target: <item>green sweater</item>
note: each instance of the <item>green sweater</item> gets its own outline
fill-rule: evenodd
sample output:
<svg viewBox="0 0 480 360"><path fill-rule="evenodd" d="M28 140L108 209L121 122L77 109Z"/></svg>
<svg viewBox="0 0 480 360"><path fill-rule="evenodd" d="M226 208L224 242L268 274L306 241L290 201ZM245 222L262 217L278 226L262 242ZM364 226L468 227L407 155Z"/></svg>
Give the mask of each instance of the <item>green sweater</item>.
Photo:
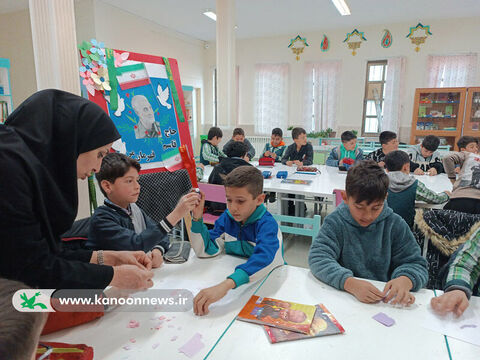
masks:
<svg viewBox="0 0 480 360"><path fill-rule="evenodd" d="M427 263L420 253L420 249L410 229L403 219L389 208L385 202L383 210L375 221L367 227L360 226L351 215L348 207L344 202L332 213L326 217L317 237L313 242L309 254L309 265L313 275L323 282L343 291L345 280L350 277L357 277L386 282L400 276L407 276L412 282L413 286L412 290L416 291L426 285L428 278Z"/></svg>

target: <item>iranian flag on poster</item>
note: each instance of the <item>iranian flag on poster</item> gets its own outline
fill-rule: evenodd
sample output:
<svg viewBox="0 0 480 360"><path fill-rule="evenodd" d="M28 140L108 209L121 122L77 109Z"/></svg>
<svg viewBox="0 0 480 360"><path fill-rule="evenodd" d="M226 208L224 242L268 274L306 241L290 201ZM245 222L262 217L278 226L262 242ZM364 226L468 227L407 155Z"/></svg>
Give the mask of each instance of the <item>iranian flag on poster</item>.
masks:
<svg viewBox="0 0 480 360"><path fill-rule="evenodd" d="M168 170L172 172L183 168L183 162L180 154L178 149L175 149L163 154L162 157L164 167Z"/></svg>

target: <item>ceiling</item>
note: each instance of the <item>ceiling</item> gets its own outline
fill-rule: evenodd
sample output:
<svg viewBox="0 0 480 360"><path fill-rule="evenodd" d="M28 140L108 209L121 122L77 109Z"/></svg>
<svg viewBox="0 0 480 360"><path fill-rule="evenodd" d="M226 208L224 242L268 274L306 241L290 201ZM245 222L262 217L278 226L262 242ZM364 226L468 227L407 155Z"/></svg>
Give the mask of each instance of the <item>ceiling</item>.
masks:
<svg viewBox="0 0 480 360"><path fill-rule="evenodd" d="M351 10L352 15L341 17L330 0L236 0L237 38L264 37L282 35L291 35L304 32L321 31L329 29L367 26L372 25L405 22L423 22L434 19L470 17L478 16L480 21L480 0L346 0ZM201 40L210 41L215 40L215 22L202 14L206 9L215 10L216 0L96 0L112 5L176 31ZM0 13L15 11L28 7L28 0L0 0Z"/></svg>

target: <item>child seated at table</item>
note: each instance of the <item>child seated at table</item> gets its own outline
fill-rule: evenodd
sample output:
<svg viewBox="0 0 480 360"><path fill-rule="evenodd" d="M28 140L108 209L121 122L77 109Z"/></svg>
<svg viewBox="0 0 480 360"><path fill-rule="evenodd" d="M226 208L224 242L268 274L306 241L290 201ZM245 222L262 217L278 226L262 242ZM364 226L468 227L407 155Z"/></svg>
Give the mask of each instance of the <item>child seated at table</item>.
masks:
<svg viewBox="0 0 480 360"><path fill-rule="evenodd" d="M303 128L297 127L292 130L292 136L294 143L288 146L282 159L282 164L289 166L295 165L300 166L307 166L313 164L313 148L311 143L307 142L307 137L306 132Z"/></svg>
<svg viewBox="0 0 480 360"><path fill-rule="evenodd" d="M91 218L88 239L85 246L92 249L111 250L142 250L149 254L152 260L152 267L159 267L163 262L163 256L169 248L168 233L176 223L190 212L198 202L198 194L192 192L183 196L173 211L158 224L145 214L136 204L140 191L139 178L140 164L135 160L125 155L118 153L110 153L104 157L100 170L96 175L101 190L106 198L103 206L97 208Z"/></svg>
<svg viewBox="0 0 480 360"><path fill-rule="evenodd" d="M356 162L363 159L363 153L362 149L357 146L357 136L351 131L346 131L341 134L341 138L342 144L332 149L330 154L326 161L326 166L338 167L348 165L352 165Z"/></svg>
<svg viewBox="0 0 480 360"><path fill-rule="evenodd" d="M338 289L347 291L363 303L374 303L381 301L407 305L413 304L415 298L409 291L417 291L425 285L428 279L427 262L420 254L420 248L406 222L388 207L385 200L389 183L387 173L373 161L361 161L349 170L346 180L346 191L341 193L344 201L336 210L326 217L317 237L313 242L309 254L309 265L313 275L323 282ZM379 290L370 282L356 278L361 278L386 282L383 290Z"/></svg>
<svg viewBox="0 0 480 360"><path fill-rule="evenodd" d="M39 341L40 335L45 324L48 313L42 312L21 312L15 309L12 304L12 299L15 293L19 290L30 288L26 285L16 281L0 278L0 359L6 359L26 360L35 359L36 352Z"/></svg>
<svg viewBox="0 0 480 360"><path fill-rule="evenodd" d="M474 137L470 136L462 136L457 142L457 146L459 150L459 151L463 152L464 151L471 153L478 153L479 149L478 139ZM455 169L455 173L460 173L461 167L456 165Z"/></svg>
<svg viewBox="0 0 480 360"><path fill-rule="evenodd" d="M396 133L391 131L382 131L379 136L379 140L381 147L365 156L365 160L372 160L376 162L383 168L385 167L385 156L392 151L397 150L399 144Z"/></svg>
<svg viewBox="0 0 480 360"><path fill-rule="evenodd" d="M478 229L463 245L456 254L453 259L450 266L444 287L444 294L438 297L432 298L431 303L432 308L437 312L443 315L449 312L453 312L457 316L462 315L469 305L469 300L472 295L479 296L480 274L480 229Z"/></svg>
<svg viewBox="0 0 480 360"><path fill-rule="evenodd" d="M445 210L453 210L473 214L480 214L480 154L464 151L460 152L451 152L444 157L443 162L447 175L454 185L450 201L444 207ZM456 166L459 166L461 170L457 177L455 170Z"/></svg>
<svg viewBox="0 0 480 360"><path fill-rule="evenodd" d="M444 172L444 168L442 162L440 154L437 150L441 140L436 136L432 135L428 135L423 139L422 143L408 149L408 153L412 162L410 170L412 172L416 175L422 175L426 174L433 176Z"/></svg>
<svg viewBox="0 0 480 360"><path fill-rule="evenodd" d="M273 128L271 135L271 141L265 145L264 149L263 149L261 157L268 157L273 158L277 162L281 162L283 156L286 148L286 146L283 140L283 131L279 128Z"/></svg>
<svg viewBox="0 0 480 360"><path fill-rule="evenodd" d="M215 166L212 171L208 179L208 183L213 184L223 185L223 181L226 175L227 175L236 168L242 166L252 166L248 161L249 159L247 155L248 150L248 146L243 142L235 142L228 148L226 153L227 157L220 159L220 163Z"/></svg>
<svg viewBox="0 0 480 360"><path fill-rule="evenodd" d="M200 157L200 162L204 165L216 165L219 161L220 157L227 157L218 147L219 143L220 143L223 136L222 130L217 127L211 127L208 132L207 139L203 139L201 142Z"/></svg>
<svg viewBox="0 0 480 360"><path fill-rule="evenodd" d="M253 159L255 155L255 149L248 139L245 138L245 133L243 129L241 128L235 128L233 132L232 138L225 144L223 148L223 152L226 154L231 146L236 142L242 142L246 144L248 148L248 150L247 155L249 160Z"/></svg>
<svg viewBox="0 0 480 360"><path fill-rule="evenodd" d="M412 175L410 175L410 159L407 153L399 150L395 150L387 154L385 158L385 162L389 183L387 202L390 208L404 219L411 228L413 226L415 214L415 201L423 201L430 204L439 204L447 202L451 193L447 191L442 192L438 194L427 188L424 183L418 180Z"/></svg>
<svg viewBox="0 0 480 360"><path fill-rule="evenodd" d="M202 221L205 195L201 192L201 202L194 208L190 242L195 253L200 258L214 257L223 252L232 255L248 258L246 262L236 267L233 273L227 276L225 280L214 286L201 290L194 299L194 312L198 315L204 315L209 313L209 306L224 297L230 289L238 287L251 281L255 281L264 277L274 268L284 263L282 255L282 234L276 221L263 204L264 199L263 188L263 177L260 171L252 166L240 166L227 175L224 181L228 210L224 212L216 222L213 229L209 231Z"/></svg>

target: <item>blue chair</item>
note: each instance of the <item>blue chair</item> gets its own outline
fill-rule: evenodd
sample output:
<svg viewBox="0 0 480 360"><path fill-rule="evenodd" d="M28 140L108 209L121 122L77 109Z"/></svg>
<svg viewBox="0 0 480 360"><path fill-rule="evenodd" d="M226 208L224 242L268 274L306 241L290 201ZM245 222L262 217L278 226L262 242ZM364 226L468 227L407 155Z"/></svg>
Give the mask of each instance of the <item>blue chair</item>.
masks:
<svg viewBox="0 0 480 360"><path fill-rule="evenodd" d="M314 215L313 218L307 218L276 214L272 214L274 218L279 224L280 229L282 233L286 233L298 235L308 236L312 237L312 242L317 235L320 229L321 219L320 215ZM305 228L305 226L301 227L282 225L282 221L284 223L290 223L294 225L310 225L313 227L310 229ZM284 253L283 242L282 243L282 257L284 257Z"/></svg>

